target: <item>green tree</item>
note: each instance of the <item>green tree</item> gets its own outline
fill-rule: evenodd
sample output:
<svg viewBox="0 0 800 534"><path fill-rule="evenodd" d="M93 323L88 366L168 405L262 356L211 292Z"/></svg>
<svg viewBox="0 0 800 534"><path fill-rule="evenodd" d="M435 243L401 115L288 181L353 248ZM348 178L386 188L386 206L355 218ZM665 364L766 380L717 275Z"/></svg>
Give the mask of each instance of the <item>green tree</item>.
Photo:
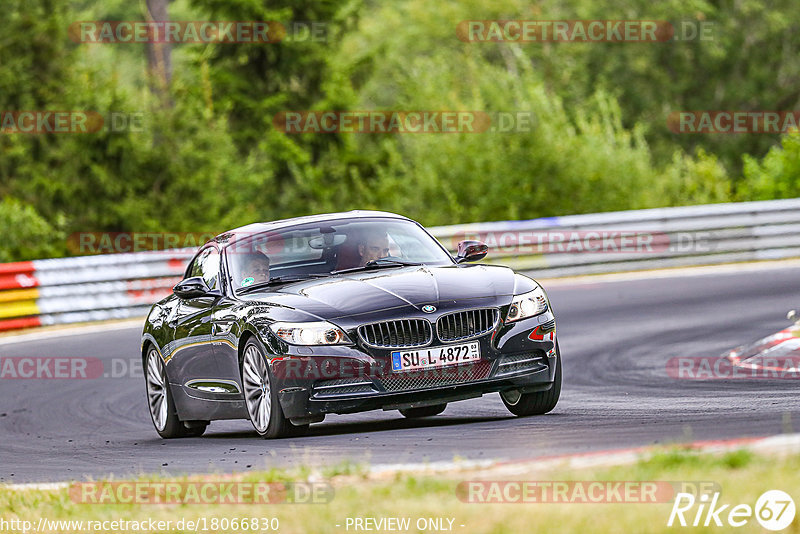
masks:
<svg viewBox="0 0 800 534"><path fill-rule="evenodd" d="M739 192L740 198L744 200L767 200L772 199L800 197L800 134L795 132L785 136L782 140L782 146L773 148L761 161L749 155L744 155L744 180Z"/></svg>

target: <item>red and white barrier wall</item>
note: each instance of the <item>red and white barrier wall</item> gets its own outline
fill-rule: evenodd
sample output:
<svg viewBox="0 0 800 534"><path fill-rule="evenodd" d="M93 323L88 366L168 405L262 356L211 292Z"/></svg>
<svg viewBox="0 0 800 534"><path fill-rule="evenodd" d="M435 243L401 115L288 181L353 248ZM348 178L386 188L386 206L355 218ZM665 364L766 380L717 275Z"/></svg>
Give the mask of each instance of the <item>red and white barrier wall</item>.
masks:
<svg viewBox="0 0 800 534"><path fill-rule="evenodd" d="M147 252L52 259L0 264L0 331L45 325L61 324L141 316L145 315L152 304L171 293L171 288L179 281L194 250L165 252Z"/></svg>

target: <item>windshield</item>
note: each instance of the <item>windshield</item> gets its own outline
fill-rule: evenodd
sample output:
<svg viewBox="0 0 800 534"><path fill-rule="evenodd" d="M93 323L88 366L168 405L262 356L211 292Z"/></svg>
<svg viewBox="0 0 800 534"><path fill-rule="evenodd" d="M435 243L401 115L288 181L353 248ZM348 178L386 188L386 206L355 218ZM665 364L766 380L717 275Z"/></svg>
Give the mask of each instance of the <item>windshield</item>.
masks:
<svg viewBox="0 0 800 534"><path fill-rule="evenodd" d="M256 234L250 237L241 238L225 249L233 286L237 289L282 280L294 280L332 272L353 269L377 263L394 265L403 263L433 265L449 265L453 263L451 257L440 245L415 223L403 220L375 218L312 223Z"/></svg>

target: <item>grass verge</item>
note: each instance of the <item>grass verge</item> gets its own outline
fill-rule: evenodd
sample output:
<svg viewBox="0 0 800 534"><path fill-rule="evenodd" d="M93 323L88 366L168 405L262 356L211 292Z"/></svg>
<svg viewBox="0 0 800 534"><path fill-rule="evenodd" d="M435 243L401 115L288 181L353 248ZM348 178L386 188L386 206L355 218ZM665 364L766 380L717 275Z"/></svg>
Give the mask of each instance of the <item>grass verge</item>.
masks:
<svg viewBox="0 0 800 534"><path fill-rule="evenodd" d="M149 532L164 530L178 532L279 532L283 533L408 532L518 533L533 532L674 532L686 529L666 526L673 506L660 490L659 502L596 503L574 491L578 485L588 491L590 481L657 481L677 487L677 483L704 483L720 493L719 503L732 505L720 516L725 526L691 528L691 532L764 532L754 516L742 527L733 529L725 522L730 508L741 503L754 507L759 496L767 490L781 489L800 503L800 454L764 457L743 449L716 455L675 448L663 448L631 465L577 470L556 466L546 468L518 465L432 474L411 473L373 474L364 465L342 464L319 471L308 468L269 471L233 477L229 475L177 478L142 477L137 482L190 484L217 481L244 483L317 484L333 490L324 503L310 504L86 504L77 502L75 489L43 490L14 490L0 486L0 531L22 531L24 524L11 521L30 521L33 530L41 527L40 517L52 521L82 521L83 525L44 523L44 531L73 532L98 532L104 530L103 521L112 531ZM495 481L582 481L562 496L577 502L541 503L470 503L464 490L466 481L481 481L485 490ZM363 522L367 518L389 518L408 519L409 530L402 529L402 523ZM784 532L800 533L800 521L797 517ZM117 520L143 523L114 526L107 522ZM693 522L697 506L685 513L688 523ZM355 518L362 519L362 528L356 528ZM247 526L241 524L242 518L250 521ZM171 522L157 525L149 521ZM255 530L253 518L259 519Z"/></svg>

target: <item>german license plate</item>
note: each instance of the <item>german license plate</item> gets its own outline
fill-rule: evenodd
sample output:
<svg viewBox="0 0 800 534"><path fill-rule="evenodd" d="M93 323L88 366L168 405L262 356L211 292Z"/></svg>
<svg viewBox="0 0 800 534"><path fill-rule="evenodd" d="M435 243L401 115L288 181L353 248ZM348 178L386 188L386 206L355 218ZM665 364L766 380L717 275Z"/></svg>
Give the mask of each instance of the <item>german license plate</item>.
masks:
<svg viewBox="0 0 800 534"><path fill-rule="evenodd" d="M435 368L479 360L481 355L478 341L464 344L432 347L413 350L392 352L392 371L399 371Z"/></svg>

